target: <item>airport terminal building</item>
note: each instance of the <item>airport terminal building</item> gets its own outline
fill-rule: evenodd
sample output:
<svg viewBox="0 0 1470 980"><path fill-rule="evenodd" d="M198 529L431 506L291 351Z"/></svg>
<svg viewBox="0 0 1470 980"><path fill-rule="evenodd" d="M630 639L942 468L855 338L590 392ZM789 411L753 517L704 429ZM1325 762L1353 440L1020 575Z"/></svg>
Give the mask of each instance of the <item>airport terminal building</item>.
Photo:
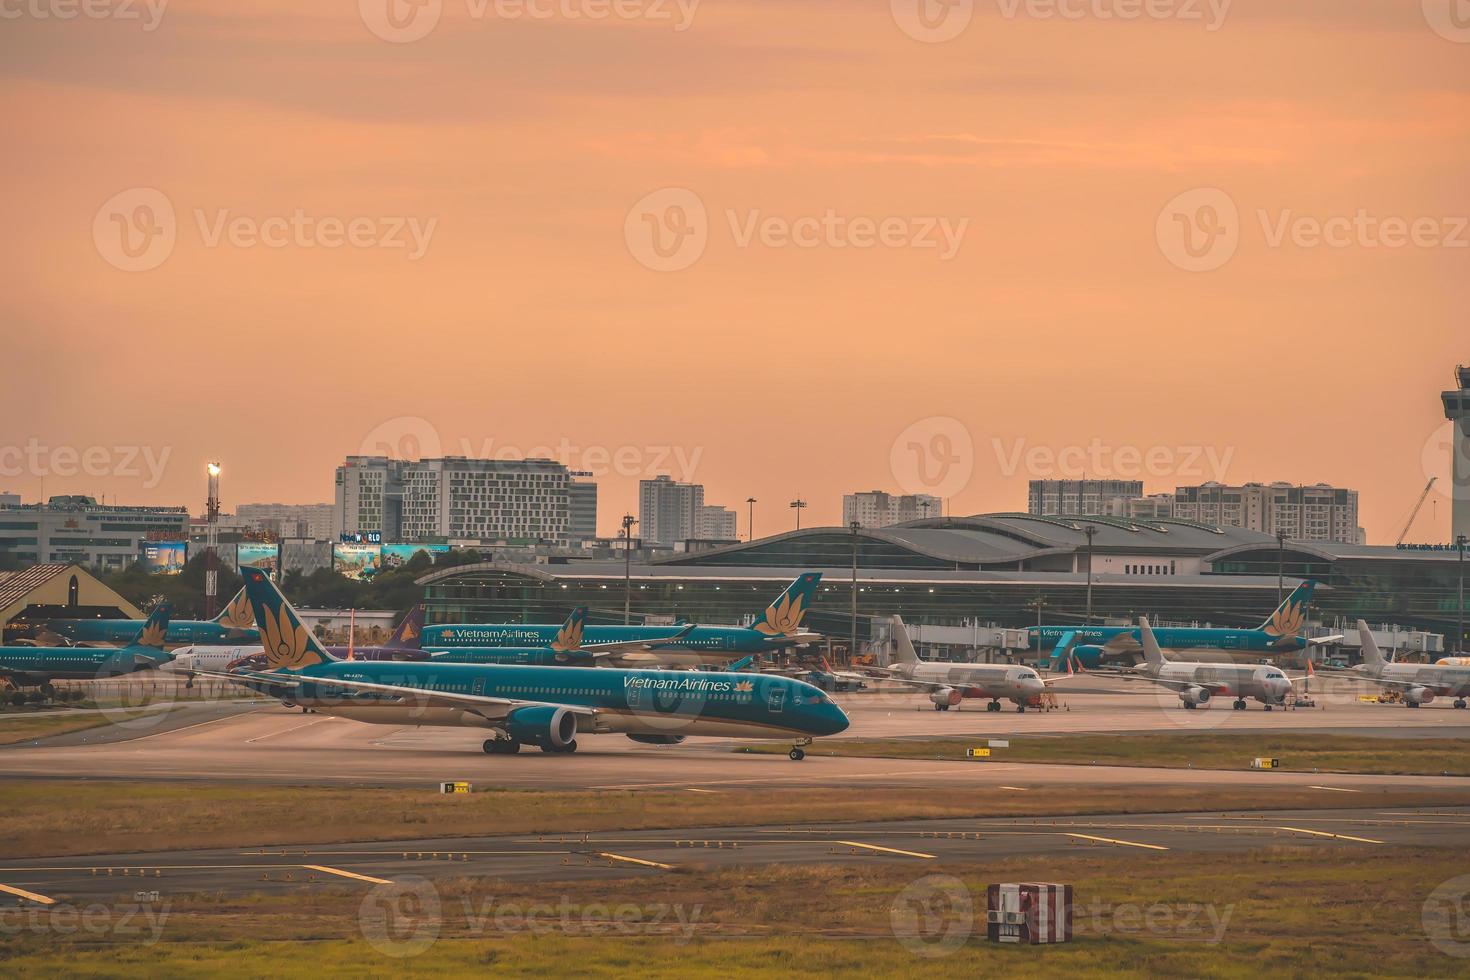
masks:
<svg viewBox="0 0 1470 980"><path fill-rule="evenodd" d="M1146 614L1159 622L1244 627L1259 625L1277 604L1279 570L1288 588L1305 577L1319 581L1311 618L1336 630L1358 619L1444 634L1451 648L1458 619L1459 556L1456 551L1288 541L1283 550L1271 534L1174 520L1134 521L1116 518L998 514L921 520L880 529L810 528L693 554L630 565L626 569L633 621L654 617L713 623L745 623L801 571L821 570L825 577L807 624L840 640L850 632L853 563L857 563L859 637L869 638L872 618L900 614L910 623L941 626L990 625L1023 629L1041 618L1050 623L1082 622L1087 606L1089 554L1095 619L1124 622ZM568 561L537 564L490 562L435 571L422 578L429 622L550 622L562 619L573 606L586 604L594 622L621 622L626 568L621 561Z"/></svg>

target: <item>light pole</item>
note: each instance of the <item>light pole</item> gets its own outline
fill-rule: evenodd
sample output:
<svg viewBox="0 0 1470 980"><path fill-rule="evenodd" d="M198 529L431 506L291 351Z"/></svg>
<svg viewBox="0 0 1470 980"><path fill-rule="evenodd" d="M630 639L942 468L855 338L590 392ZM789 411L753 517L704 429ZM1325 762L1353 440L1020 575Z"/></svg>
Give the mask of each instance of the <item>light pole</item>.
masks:
<svg viewBox="0 0 1470 980"><path fill-rule="evenodd" d="M747 497L746 502L748 506L748 519L747 526L748 540L753 542L753 508L758 499L753 497Z"/></svg>
<svg viewBox="0 0 1470 980"><path fill-rule="evenodd" d="M631 528L639 522L630 514L625 514L621 522L622 534L624 541L625 573L624 618L624 625L630 625L631 589L630 567L631 557Z"/></svg>
<svg viewBox="0 0 1470 980"><path fill-rule="evenodd" d="M801 511L808 506L806 501L798 497L789 504L790 508L794 509L796 514L796 530L800 531L801 525Z"/></svg>
<svg viewBox="0 0 1470 980"><path fill-rule="evenodd" d="M1464 622L1465 612L1464 575L1465 551L1470 539L1464 534L1457 536L1459 582L1458 615L1457 651L1463 655L1465 648L1464 644L1465 628Z"/></svg>
<svg viewBox="0 0 1470 980"><path fill-rule="evenodd" d="M851 625L849 653L849 664L856 655L858 642L857 626L858 608L858 560L860 523L856 520L852 520L849 525L852 535L852 572L851 595Z"/></svg>
<svg viewBox="0 0 1470 980"><path fill-rule="evenodd" d="M1284 599L1284 546L1288 536L1284 530L1278 530L1276 536L1278 543L1278 607Z"/></svg>
<svg viewBox="0 0 1470 980"><path fill-rule="evenodd" d="M206 546L205 583L205 619L213 619L216 613L218 590L218 559L217 555L218 535L217 523L220 511L219 482L221 467L219 463L211 461L207 463Z"/></svg>
<svg viewBox="0 0 1470 980"><path fill-rule="evenodd" d="M1039 592L1036 598L1031 604L1036 608L1037 616L1037 627L1036 640L1037 662L1040 662L1042 647L1043 609L1049 605L1045 599L1043 594Z"/></svg>
<svg viewBox="0 0 1470 980"><path fill-rule="evenodd" d="M1083 529L1087 539L1087 580L1086 603L1086 625L1090 627L1093 621L1093 541L1098 529L1093 525L1088 525Z"/></svg>

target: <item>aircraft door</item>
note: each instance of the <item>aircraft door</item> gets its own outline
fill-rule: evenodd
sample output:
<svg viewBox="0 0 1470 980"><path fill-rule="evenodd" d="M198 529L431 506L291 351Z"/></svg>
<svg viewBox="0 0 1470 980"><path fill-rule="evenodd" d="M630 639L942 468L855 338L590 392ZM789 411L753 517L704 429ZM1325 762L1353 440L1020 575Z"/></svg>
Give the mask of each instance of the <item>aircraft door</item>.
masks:
<svg viewBox="0 0 1470 980"><path fill-rule="evenodd" d="M780 714L783 710L786 697L786 689L784 684L777 683L772 685L768 693L768 710L774 714Z"/></svg>

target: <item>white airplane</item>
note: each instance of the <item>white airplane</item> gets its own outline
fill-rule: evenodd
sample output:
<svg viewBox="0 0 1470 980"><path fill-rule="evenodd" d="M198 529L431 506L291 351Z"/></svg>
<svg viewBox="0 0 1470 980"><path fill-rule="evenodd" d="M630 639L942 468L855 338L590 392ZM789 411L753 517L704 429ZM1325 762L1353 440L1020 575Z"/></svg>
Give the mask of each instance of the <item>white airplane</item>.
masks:
<svg viewBox="0 0 1470 980"><path fill-rule="evenodd" d="M1285 703L1294 681L1278 667L1268 665L1224 664L1166 660L1148 620L1140 617L1140 629L1145 662L1122 672L1120 676L1147 681L1176 691L1183 708L1192 710L1218 696L1234 696L1234 710L1245 710L1248 697L1259 701L1267 711Z"/></svg>
<svg viewBox="0 0 1470 980"><path fill-rule="evenodd" d="M888 668L867 668L882 672L885 677L926 689L935 710L945 711L958 706L967 698L988 698L987 711L999 711L1001 698L1012 701L1020 712L1024 712L1028 704L1059 678L1043 680L1035 669L1027 666L1003 664L955 664L920 660L914 648L901 618L895 614L893 619L896 648L896 664Z"/></svg>
<svg viewBox="0 0 1470 980"><path fill-rule="evenodd" d="M1414 709L1431 702L1436 696L1454 697L1453 707L1465 710L1470 692L1470 665L1440 662L1434 665L1389 662L1383 655L1365 621L1359 619L1358 624L1364 663L1334 673L1357 678L1401 691L1406 705Z"/></svg>

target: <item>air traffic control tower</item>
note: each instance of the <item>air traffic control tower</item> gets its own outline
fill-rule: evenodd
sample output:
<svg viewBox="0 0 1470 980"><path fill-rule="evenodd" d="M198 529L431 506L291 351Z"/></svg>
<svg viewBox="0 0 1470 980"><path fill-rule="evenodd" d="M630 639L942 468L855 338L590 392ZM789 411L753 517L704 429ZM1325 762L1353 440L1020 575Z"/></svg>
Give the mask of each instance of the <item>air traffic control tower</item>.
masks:
<svg viewBox="0 0 1470 980"><path fill-rule="evenodd" d="M1470 536L1470 367L1458 366L1455 373L1458 390L1443 391L1442 398L1446 417L1455 423L1452 453L1453 499L1451 541L1457 540L1460 535Z"/></svg>

